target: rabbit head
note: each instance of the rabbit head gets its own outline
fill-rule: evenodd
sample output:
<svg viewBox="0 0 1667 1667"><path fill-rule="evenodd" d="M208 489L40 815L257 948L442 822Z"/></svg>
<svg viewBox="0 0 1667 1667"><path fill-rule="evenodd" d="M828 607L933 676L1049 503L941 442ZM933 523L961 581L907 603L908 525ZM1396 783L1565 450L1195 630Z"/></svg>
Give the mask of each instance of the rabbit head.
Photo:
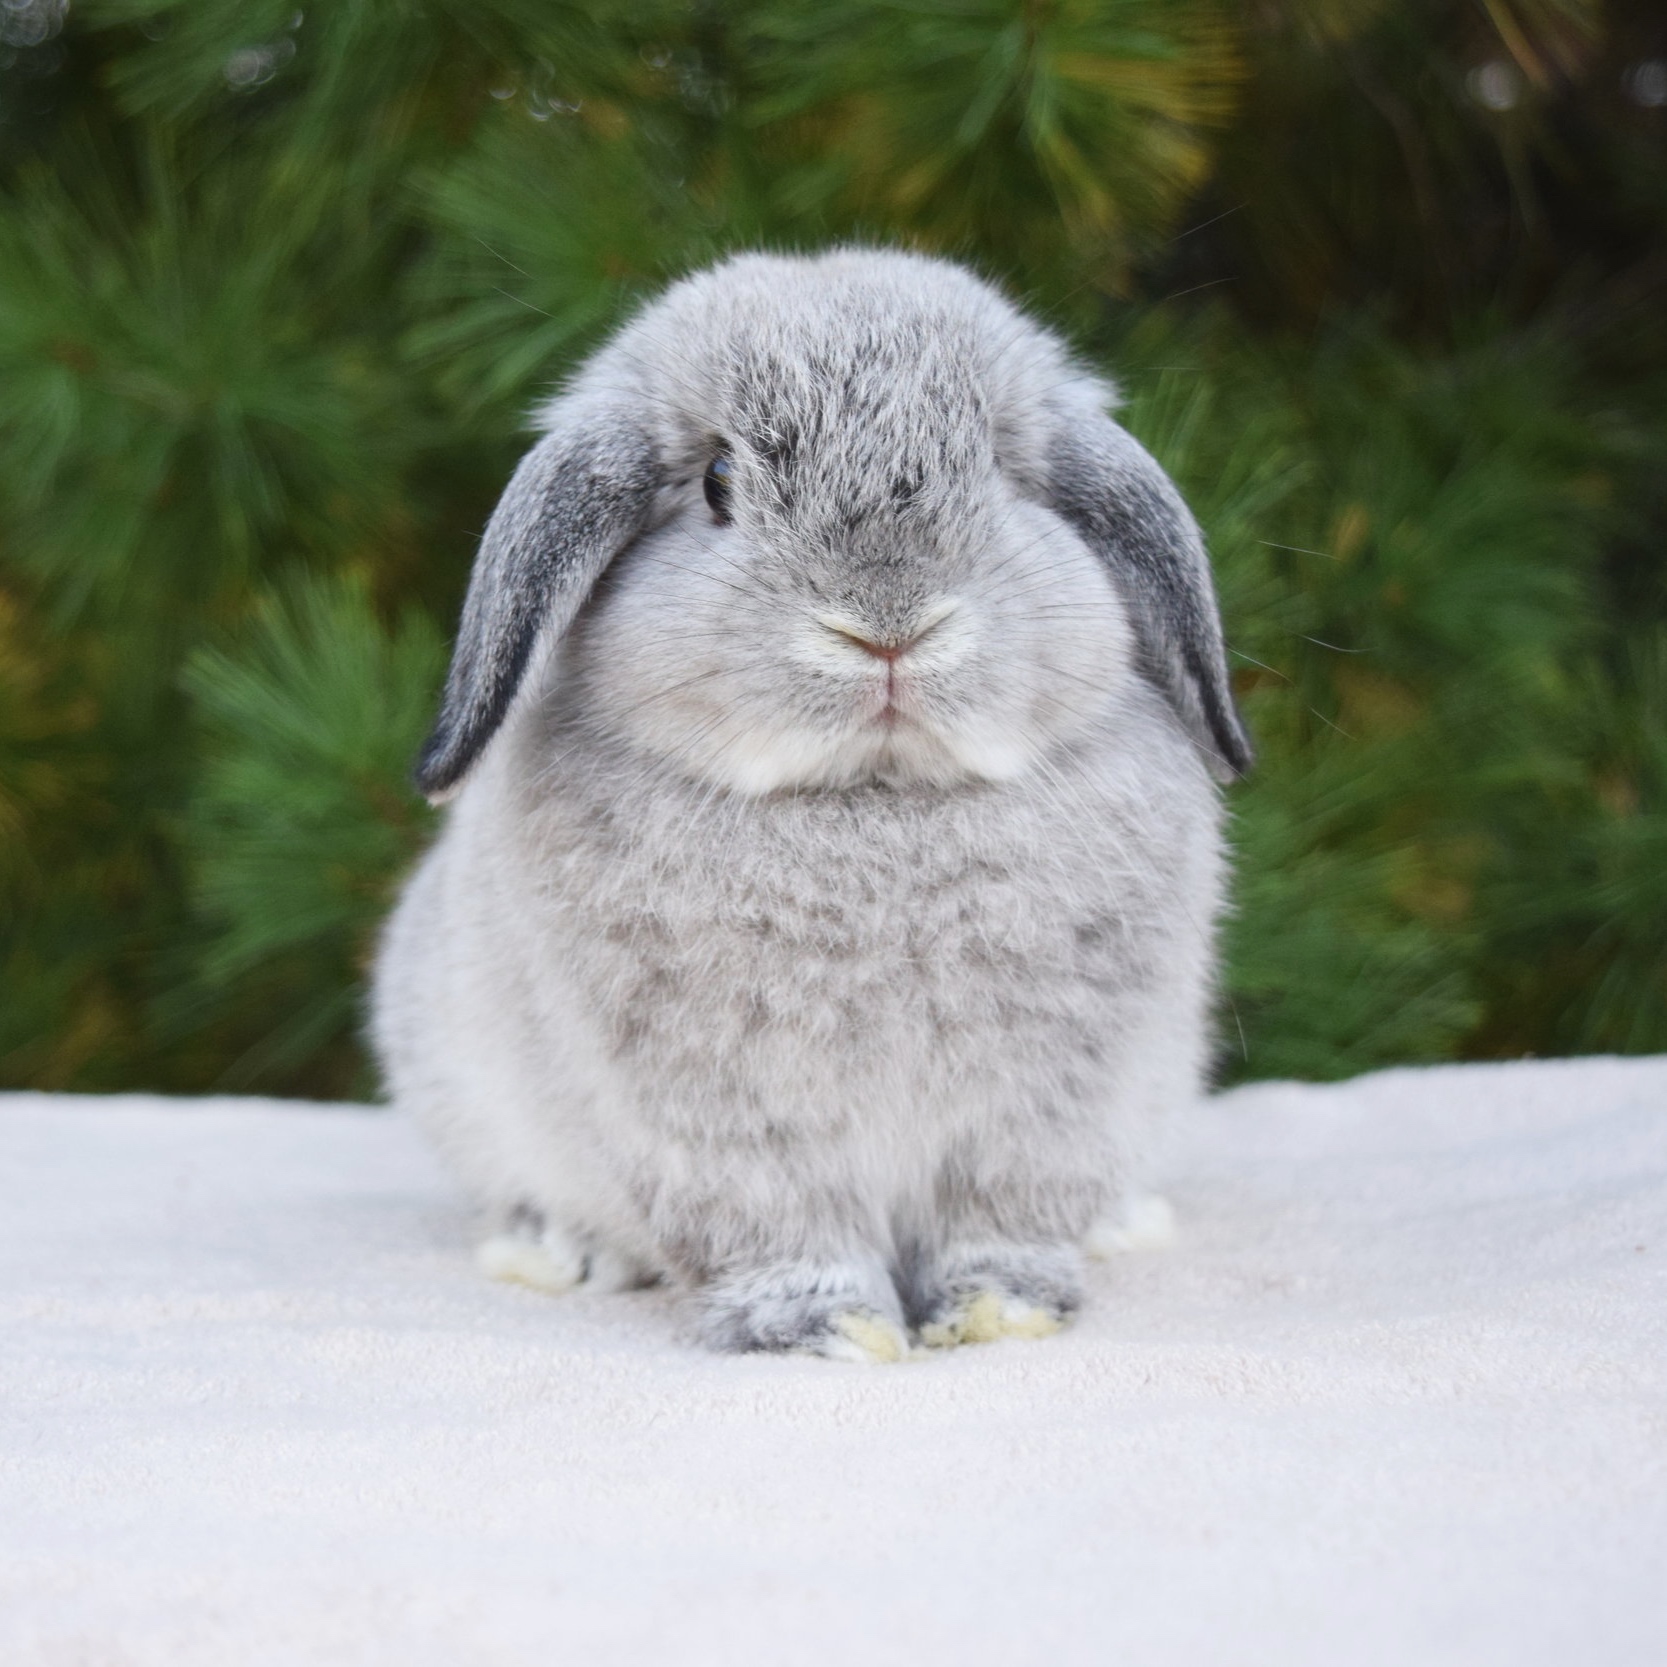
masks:
<svg viewBox="0 0 1667 1667"><path fill-rule="evenodd" d="M424 791L442 798L461 780L509 710L537 646L560 644L562 674L590 721L696 777L740 792L1013 779L1144 680L1159 690L1218 777L1243 771L1251 754L1231 701L1209 568L1193 521L1157 464L1105 414L1112 392L985 284L955 266L905 254L852 250L811 258L743 256L677 284L622 331L541 414L545 436L523 460L490 523L471 584L440 720L418 768Z"/></svg>

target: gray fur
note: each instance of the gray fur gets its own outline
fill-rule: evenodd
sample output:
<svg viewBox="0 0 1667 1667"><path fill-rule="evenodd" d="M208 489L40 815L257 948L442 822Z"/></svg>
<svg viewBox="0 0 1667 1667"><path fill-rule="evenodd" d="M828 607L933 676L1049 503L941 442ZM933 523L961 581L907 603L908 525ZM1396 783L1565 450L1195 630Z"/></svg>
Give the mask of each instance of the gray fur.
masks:
<svg viewBox="0 0 1667 1667"><path fill-rule="evenodd" d="M430 1129L479 1200L502 1218L524 1206L592 1257L695 1289L712 1344L886 1358L905 1324L938 1342L1044 1329L1080 1301L1079 1239L1125 1188L1154 1122L1199 1087L1220 876L1219 807L1195 734L1233 761L1215 727L1227 698L1208 573L1184 510L1145 454L1091 430L1110 393L995 293L958 268L902 254L844 251L809 260L744 256L672 287L591 362L551 413L571 457L574 412L616 412L593 436L621 488L576 504L565 467L522 465L483 548L427 782L463 787L386 931L376 975L374 1033L393 1095ZM702 502L701 474L720 445L733 460L731 519L720 526ZM1095 503L1093 482L1131 491L1138 515Z"/></svg>

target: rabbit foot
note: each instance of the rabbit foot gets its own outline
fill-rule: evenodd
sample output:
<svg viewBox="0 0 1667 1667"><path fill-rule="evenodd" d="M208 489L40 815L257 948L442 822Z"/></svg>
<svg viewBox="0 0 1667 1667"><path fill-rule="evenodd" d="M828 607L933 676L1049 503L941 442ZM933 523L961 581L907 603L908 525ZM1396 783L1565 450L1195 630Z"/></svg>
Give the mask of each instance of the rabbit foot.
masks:
<svg viewBox="0 0 1667 1667"><path fill-rule="evenodd" d="M704 1295L703 1333L708 1344L729 1352L763 1351L805 1354L859 1363L893 1363L908 1357L909 1345L895 1291L882 1266L852 1263L823 1266L799 1263L773 1266L730 1277L708 1288Z"/></svg>
<svg viewBox="0 0 1667 1667"><path fill-rule="evenodd" d="M496 1235L482 1242L476 1249L476 1266L490 1278L524 1285L553 1294L561 1294L583 1283L586 1272L586 1257L566 1235L547 1231L535 1239L512 1233Z"/></svg>
<svg viewBox="0 0 1667 1667"><path fill-rule="evenodd" d="M946 1348L962 1344L988 1342L1007 1337L1038 1339L1060 1331L1065 1319L1063 1312L1030 1302L997 1289L984 1289L964 1293L947 1311L920 1327L920 1339L928 1348Z"/></svg>
<svg viewBox="0 0 1667 1667"><path fill-rule="evenodd" d="M1073 1248L1061 1245L1010 1245L986 1243L957 1246L942 1253L932 1276L916 1286L911 1315L916 1321L922 1343L931 1349L1008 1338L1042 1338L1059 1331L1081 1302L1081 1257Z"/></svg>
<svg viewBox="0 0 1667 1667"><path fill-rule="evenodd" d="M588 1248L579 1238L547 1220L541 1211L522 1204L509 1214L504 1231L483 1241L476 1250L476 1266L490 1278L520 1284L552 1294L561 1294L582 1284L593 1290L607 1292L631 1289L645 1282L643 1271L625 1257L600 1246Z"/></svg>

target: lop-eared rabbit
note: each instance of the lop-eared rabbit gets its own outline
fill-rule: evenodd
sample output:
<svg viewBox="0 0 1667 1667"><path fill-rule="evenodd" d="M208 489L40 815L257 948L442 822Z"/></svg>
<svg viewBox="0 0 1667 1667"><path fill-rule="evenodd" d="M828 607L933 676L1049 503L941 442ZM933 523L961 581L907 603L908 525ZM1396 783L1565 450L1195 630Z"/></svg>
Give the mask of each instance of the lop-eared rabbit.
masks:
<svg viewBox="0 0 1667 1667"><path fill-rule="evenodd" d="M693 1291L710 1344L888 1362L911 1347L1049 1334L1080 1305L1083 1235L1118 1208L1153 1124L1200 1089L1223 865L1217 787L1251 757L1230 695L1210 570L1196 526L1164 472L1108 414L1113 391L991 288L957 266L904 253L844 250L809 258L743 255L675 284L608 342L538 414L541 435L509 481L477 556L438 723L417 767L420 786L450 809L386 930L375 978L374 1034L393 1098L428 1130L493 1222L481 1259L489 1270L553 1289L669 1279Z"/></svg>

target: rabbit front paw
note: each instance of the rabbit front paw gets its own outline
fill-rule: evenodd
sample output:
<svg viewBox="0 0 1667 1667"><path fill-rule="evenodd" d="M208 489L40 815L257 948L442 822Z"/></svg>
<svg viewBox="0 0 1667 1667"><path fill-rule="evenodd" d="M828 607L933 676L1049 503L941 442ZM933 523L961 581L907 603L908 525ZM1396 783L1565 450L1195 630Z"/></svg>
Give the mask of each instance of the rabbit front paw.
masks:
<svg viewBox="0 0 1667 1667"><path fill-rule="evenodd" d="M798 1264L746 1273L713 1283L704 1294L703 1334L710 1345L726 1352L762 1351L805 1354L862 1364L891 1364L907 1358L910 1348L895 1290L882 1269L851 1266L816 1267Z"/></svg>
<svg viewBox="0 0 1667 1667"><path fill-rule="evenodd" d="M1006 1338L1038 1339L1059 1331L1081 1303L1080 1262L1076 1255L1064 1247L981 1248L947 1257L918 1304L920 1341L929 1348L945 1348Z"/></svg>
<svg viewBox="0 0 1667 1667"><path fill-rule="evenodd" d="M1047 1306L1031 1303L998 1289L986 1288L964 1294L920 1327L921 1342L930 1348L945 1348L967 1343L995 1341L1005 1337L1042 1338L1060 1330L1066 1314Z"/></svg>

